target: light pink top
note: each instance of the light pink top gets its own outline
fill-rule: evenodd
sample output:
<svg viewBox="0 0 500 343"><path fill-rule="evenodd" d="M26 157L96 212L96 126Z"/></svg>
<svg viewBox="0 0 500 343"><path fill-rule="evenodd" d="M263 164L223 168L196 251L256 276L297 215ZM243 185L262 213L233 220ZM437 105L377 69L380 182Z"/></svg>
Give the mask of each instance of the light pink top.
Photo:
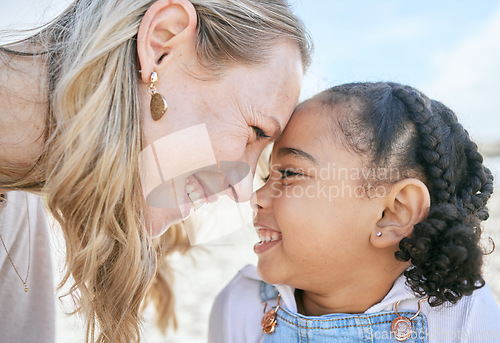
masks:
<svg viewBox="0 0 500 343"><path fill-rule="evenodd" d="M7 202L5 207L0 210L0 233L5 243L11 257L21 277L25 279L28 265L29 247L28 249L29 237L27 233L31 232L31 258L29 274L27 282L28 292L26 293L23 284L16 273L10 261L4 248L0 242L0 342L7 342L25 343L32 342L43 343L55 341L55 294L53 279L47 219L42 201L38 196L28 193L11 191L6 194ZM30 230L28 230L28 210L29 214Z"/></svg>

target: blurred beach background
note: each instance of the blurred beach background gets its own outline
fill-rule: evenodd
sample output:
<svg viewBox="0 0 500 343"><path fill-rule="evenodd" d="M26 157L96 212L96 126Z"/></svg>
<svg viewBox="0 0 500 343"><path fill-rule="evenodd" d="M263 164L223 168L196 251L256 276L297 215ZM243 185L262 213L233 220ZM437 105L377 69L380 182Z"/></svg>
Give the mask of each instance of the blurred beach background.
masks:
<svg viewBox="0 0 500 343"><path fill-rule="evenodd" d="M490 218L484 225L484 246L488 247L487 236L500 243L500 82L500 1L483 0L479 2L446 0L438 1L423 0L416 2L389 0L372 1L364 0L349 1L335 0L291 0L297 14L305 21L315 44L313 62L304 80L301 98L305 99L329 86L352 81L394 81L414 86L432 98L442 101L454 110L462 123L478 143L485 157L486 162L496 177L496 191L490 203ZM204 223L202 230L225 228L230 233L216 240L194 247L188 255L173 255L171 261L175 271L175 290L179 329L164 336L154 328L151 308L145 311L144 342L205 342L211 305L216 295L243 265L257 262L251 246L258 240L251 225L251 218L249 206L226 203L214 209L215 216L204 218L201 210L192 221ZM0 29L21 29L45 22L63 9L70 0L22 0L14 1L0 0ZM58 305L57 343L82 342L83 325L76 316L65 315L72 310L71 302L64 298ZM484 273L498 303L500 303L500 254L498 250L486 257ZM55 229L53 244L56 282L60 281L64 246Z"/></svg>

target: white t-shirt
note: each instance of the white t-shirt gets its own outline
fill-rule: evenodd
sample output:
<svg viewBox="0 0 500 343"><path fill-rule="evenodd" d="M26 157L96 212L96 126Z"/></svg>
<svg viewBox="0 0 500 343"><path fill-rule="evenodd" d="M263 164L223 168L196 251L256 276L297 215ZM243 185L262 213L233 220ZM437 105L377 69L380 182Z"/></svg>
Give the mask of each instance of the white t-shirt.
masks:
<svg viewBox="0 0 500 343"><path fill-rule="evenodd" d="M28 266L28 258L30 254L30 266L27 284L29 291L25 292L24 286L14 269L3 246L0 241L0 342L17 343L31 342L43 343L55 341L55 296L47 221L42 201L38 196L28 193L11 191L6 194L7 203L4 208L0 210L0 233L14 264L22 278L25 279ZM31 225L28 231L28 221ZM29 231L31 235L31 243L29 237Z"/></svg>
<svg viewBox="0 0 500 343"><path fill-rule="evenodd" d="M260 294L261 279L257 273L255 266L249 265L242 269L235 277L221 292L216 299L210 316L209 333L209 343L254 343L263 342L264 336L261 326L264 307L261 301ZM447 305L431 308L426 301L421 304L421 311L427 318L429 328L428 335L430 343L454 343L458 342L477 343L500 343L500 309L494 300L488 285L463 298L456 305ZM418 300L405 284L406 278L402 275L395 282L391 290L382 301L368 309L365 313L375 313L383 311L393 311L395 302L402 300L397 309L402 312L406 310L417 312ZM281 284L276 286L281 295L280 306L295 314L297 310L293 287ZM277 301L268 301L267 309L277 306Z"/></svg>

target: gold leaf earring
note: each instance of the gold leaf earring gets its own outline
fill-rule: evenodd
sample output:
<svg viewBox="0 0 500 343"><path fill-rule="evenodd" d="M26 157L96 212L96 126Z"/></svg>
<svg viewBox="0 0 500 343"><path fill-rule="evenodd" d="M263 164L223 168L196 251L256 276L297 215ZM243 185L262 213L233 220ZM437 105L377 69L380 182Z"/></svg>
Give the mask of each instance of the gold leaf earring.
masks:
<svg viewBox="0 0 500 343"><path fill-rule="evenodd" d="M160 94L156 90L155 85L158 81L158 75L155 71L151 73L149 91L152 97L150 105L151 115L154 121L161 119L166 112L168 107L166 99Z"/></svg>

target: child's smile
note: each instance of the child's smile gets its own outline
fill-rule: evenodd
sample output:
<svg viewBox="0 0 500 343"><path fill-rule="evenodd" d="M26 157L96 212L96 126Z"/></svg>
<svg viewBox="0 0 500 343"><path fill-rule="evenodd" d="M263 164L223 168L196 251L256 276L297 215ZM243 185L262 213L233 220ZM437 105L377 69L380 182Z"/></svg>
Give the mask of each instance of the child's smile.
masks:
<svg viewBox="0 0 500 343"><path fill-rule="evenodd" d="M259 223L255 223L255 227L259 236L260 242L254 246L254 251L258 254L262 253L273 247L281 241L281 234L278 230L269 228L270 227L263 226Z"/></svg>

